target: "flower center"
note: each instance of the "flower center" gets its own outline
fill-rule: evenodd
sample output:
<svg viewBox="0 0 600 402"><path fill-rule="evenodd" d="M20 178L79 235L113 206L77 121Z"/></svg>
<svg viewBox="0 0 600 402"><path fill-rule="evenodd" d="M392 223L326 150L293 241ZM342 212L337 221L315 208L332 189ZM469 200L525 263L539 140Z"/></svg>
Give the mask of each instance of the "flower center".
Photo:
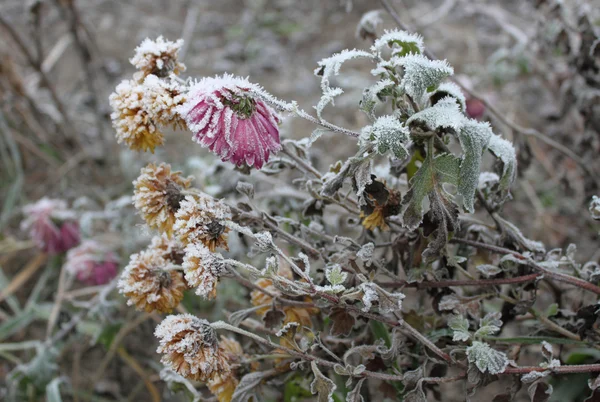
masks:
<svg viewBox="0 0 600 402"><path fill-rule="evenodd" d="M209 236L213 239L217 239L224 233L225 229L226 229L224 225L220 224L217 220L211 222L211 223L207 225L207 232Z"/></svg>
<svg viewBox="0 0 600 402"><path fill-rule="evenodd" d="M175 211L179 210L180 202L186 197L182 193L180 188L177 184L172 181L169 181L166 186L166 199L167 203L172 210Z"/></svg>
<svg viewBox="0 0 600 402"><path fill-rule="evenodd" d="M221 99L222 103L232 109L237 115L241 119L245 119L250 118L256 109L256 101L252 98L248 96L244 95L239 95L231 93L229 97L222 97Z"/></svg>

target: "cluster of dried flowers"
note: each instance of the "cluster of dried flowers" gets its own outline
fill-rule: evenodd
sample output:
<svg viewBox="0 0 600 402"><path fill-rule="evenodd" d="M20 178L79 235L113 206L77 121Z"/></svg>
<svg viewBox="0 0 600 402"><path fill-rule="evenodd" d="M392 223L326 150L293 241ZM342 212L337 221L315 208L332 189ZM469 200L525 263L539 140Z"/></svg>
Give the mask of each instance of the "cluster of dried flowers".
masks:
<svg viewBox="0 0 600 402"><path fill-rule="evenodd" d="M134 150L152 151L165 141L160 129L168 127L190 131L195 142L238 167L255 168L271 175L280 174L301 192L305 208L280 208L270 203L268 214L254 198L254 185L240 181L235 189L246 198L229 192L226 200L211 197L166 163L147 165L134 183L134 206L149 228L158 232L147 249L132 255L117 284L130 305L147 312L182 313L167 316L155 331L164 366L179 376L163 375L167 380L204 382L220 402L257 400L265 382L276 386L282 376L303 386L306 379L299 373L311 369L310 392L325 402L344 396L349 401L369 400L365 381L400 383L393 392L403 400L426 401L426 385L466 380L469 396L500 375L522 375L531 395L552 393L542 378L566 368L552 356L552 347L544 345L546 361L537 366L518 366L519 352L511 352L493 337L520 314L540 315L531 304L520 306L530 292L529 284L543 278L574 285L596 295L600 294L594 267L582 268L572 260L573 250L547 252L540 243L527 239L516 226L499 215L516 177L516 152L512 144L493 132L489 123L473 119L459 85L444 81L454 73L449 63L425 57L422 37L394 29L375 39L370 51L347 50L321 61L315 72L321 81L322 99L316 107L317 118L300 109L296 103L278 100L247 80L227 75L191 82L178 76L185 68L177 57L182 41L144 40L131 61L139 70L132 79L119 84L111 98L116 138ZM335 86L342 64L358 57L373 63L374 84L364 90L358 106L372 122L358 133L332 124L323 118L324 111L344 90ZM250 308L229 314L228 321L209 322L186 312L181 303L188 290L206 299L216 299L218 282L226 275L249 289ZM358 139L357 154L332 165L326 173L318 172L310 157L310 147L327 131ZM309 140L280 142L281 111L321 125ZM592 335L593 329L572 319L566 329L546 316L543 330L581 339ZM402 308L412 287L429 292L435 301L433 308L411 304L412 310ZM242 250L229 248L234 235L253 244L245 262ZM217 338L217 329L235 333L251 342L244 349L234 338ZM493 224L466 217L479 206L488 211ZM492 287L497 291L474 294L460 287L466 284ZM483 171L485 152L497 159L494 171ZM499 312L497 305L482 302L496 298L515 305ZM518 390L515 386L504 395L510 400ZM334 378L347 377L344 389ZM454 280L464 274L470 281ZM448 369L456 374L443 377ZM276 160L270 156L282 151Z"/></svg>

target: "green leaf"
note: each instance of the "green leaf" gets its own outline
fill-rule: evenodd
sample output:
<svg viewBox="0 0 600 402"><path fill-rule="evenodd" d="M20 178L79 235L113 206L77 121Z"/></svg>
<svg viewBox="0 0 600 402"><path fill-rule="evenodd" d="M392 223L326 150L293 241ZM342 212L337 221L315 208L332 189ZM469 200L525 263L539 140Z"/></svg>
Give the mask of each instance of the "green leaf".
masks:
<svg viewBox="0 0 600 402"><path fill-rule="evenodd" d="M449 96L442 99L432 106L412 115L406 122L407 125L413 125L418 122L424 123L428 128L433 131L437 129L451 129L457 132L462 128L467 120L454 98Z"/></svg>
<svg viewBox="0 0 600 402"><path fill-rule="evenodd" d="M489 372L491 374L498 374L504 372L508 364L508 359L505 353L494 350L491 346L486 343L474 341L471 346L467 348L467 356L469 363L474 363L481 373Z"/></svg>
<svg viewBox="0 0 600 402"><path fill-rule="evenodd" d="M52 380L46 387L46 398L47 402L62 402L62 398L60 392L60 386L64 381L64 377L59 377Z"/></svg>
<svg viewBox="0 0 600 402"><path fill-rule="evenodd" d="M371 330L376 340L382 339L388 349L392 344L391 337L386 326L382 323L378 321L370 320L369 322Z"/></svg>
<svg viewBox="0 0 600 402"><path fill-rule="evenodd" d="M409 33L405 31L395 29L393 30L386 30L382 36L377 39L371 49L381 55L382 48L389 47L392 51L392 56L404 56L411 53L416 54L422 53L424 49L422 37L420 35Z"/></svg>
<svg viewBox="0 0 600 402"><path fill-rule="evenodd" d="M432 60L420 54L409 54L409 55L395 59L393 63L403 67L404 73L401 84L405 92L417 102L421 100L426 92L435 90L446 77L451 76L454 72L453 68L444 60Z"/></svg>
<svg viewBox="0 0 600 402"><path fill-rule="evenodd" d="M600 360L600 350L595 349L591 348L579 348L571 351L566 360L565 364L571 365L576 364L582 364L589 360Z"/></svg>
<svg viewBox="0 0 600 402"><path fill-rule="evenodd" d="M473 213L474 209L475 192L476 192L479 180L482 155L488 144L493 133L490 126L487 122L478 122L474 120L466 120L465 123L458 133L458 137L463 151L463 156L460 165L460 177L458 187L458 191L463 197L463 205L468 212Z"/></svg>
<svg viewBox="0 0 600 402"><path fill-rule="evenodd" d="M453 330L453 341L465 342L469 340L471 336L469 332L469 324L468 320L464 317L460 315L454 315L449 318L448 322L448 326Z"/></svg>
<svg viewBox="0 0 600 402"><path fill-rule="evenodd" d="M497 135L492 135L488 145L488 150L499 159L500 159L503 165L502 172L499 185L499 189L503 198L506 198L509 192L510 187L514 181L516 176L517 161L516 156L516 152L512 144L508 141Z"/></svg>

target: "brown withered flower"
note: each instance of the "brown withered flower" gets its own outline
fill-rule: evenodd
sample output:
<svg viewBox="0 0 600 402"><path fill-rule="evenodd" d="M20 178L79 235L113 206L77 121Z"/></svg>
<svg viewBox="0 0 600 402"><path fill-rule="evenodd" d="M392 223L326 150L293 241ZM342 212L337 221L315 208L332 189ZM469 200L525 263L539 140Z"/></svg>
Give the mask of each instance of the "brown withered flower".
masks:
<svg viewBox="0 0 600 402"><path fill-rule="evenodd" d="M400 205L401 199L400 192L388 187L382 182L378 180L373 180L370 184L366 186L364 194L366 203L361 209L360 215L363 227L368 230L374 230L376 227L383 231L389 230L389 226L386 222L386 218L400 213Z"/></svg>
<svg viewBox="0 0 600 402"><path fill-rule="evenodd" d="M225 351L219 344L215 331L206 320L198 318L190 314L181 314L167 316L156 328L155 335L159 340L159 345L157 352L163 354L161 361L164 365L186 378L197 381L206 382L213 379L217 382L216 376L226 379L231 376L232 369Z"/></svg>
<svg viewBox="0 0 600 402"><path fill-rule="evenodd" d="M196 288L196 294L201 296L206 299L213 299L216 295L216 289L219 279L223 274L225 270L222 256L220 254L211 252L209 249L200 243L192 243L187 246L185 250L185 256L182 264L185 275L185 279L189 286Z"/></svg>
<svg viewBox="0 0 600 402"><path fill-rule="evenodd" d="M127 303L147 312L170 312L182 301L187 286L180 271L172 270L166 270L170 263L159 254L147 251L132 255L129 263L125 268L117 285L120 292L128 299Z"/></svg>
<svg viewBox="0 0 600 402"><path fill-rule="evenodd" d="M178 239L181 243L186 245L199 242L213 252L219 247L229 250L227 243L227 234L229 229L224 225L226 221L231 219L231 213L229 208L221 202L215 200L210 197L202 195L188 195L180 202L180 207L175 216L176 220L174 226L174 230Z"/></svg>
<svg viewBox="0 0 600 402"><path fill-rule="evenodd" d="M142 81L148 75L153 74L161 78L169 76L170 73L178 74L186 69L185 65L178 61L178 53L183 45L183 40L180 39L174 42L165 39L160 35L155 41L148 38L142 41L140 45L136 47L134 56L130 60L131 64L135 66L139 71L134 76L135 80Z"/></svg>
<svg viewBox="0 0 600 402"><path fill-rule="evenodd" d="M156 235L151 239L151 243L146 250L161 256L166 260L176 265L182 265L185 253L183 247L175 238L169 238L164 232L160 235Z"/></svg>
<svg viewBox="0 0 600 402"><path fill-rule="evenodd" d="M191 177L187 178L182 177L180 172L172 172L170 164L162 163L158 165L152 163L141 169L141 173L137 180L134 181L134 194L133 201L136 208L140 213L150 228L157 229L162 232L166 233L168 237L172 236L174 223L176 219L174 214L180 209L180 204L184 198L182 191L190 187L191 183Z"/></svg>

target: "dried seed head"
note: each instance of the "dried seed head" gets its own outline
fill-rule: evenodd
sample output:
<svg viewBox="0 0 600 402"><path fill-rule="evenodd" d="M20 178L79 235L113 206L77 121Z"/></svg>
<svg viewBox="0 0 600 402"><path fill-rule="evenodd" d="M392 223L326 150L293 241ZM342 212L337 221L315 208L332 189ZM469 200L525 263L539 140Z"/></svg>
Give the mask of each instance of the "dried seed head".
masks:
<svg viewBox="0 0 600 402"><path fill-rule="evenodd" d="M124 143L131 149L137 151L149 151L153 153L156 146L164 145L164 136L158 129L150 114L144 107L144 86L133 81L124 80L116 87L115 92L110 95L109 99L111 108L113 109L111 116L113 126L116 131L117 143Z"/></svg>
<svg viewBox="0 0 600 402"><path fill-rule="evenodd" d="M184 254L184 250L182 246L179 242L174 239L170 239L167 235L163 233L163 234L154 236L151 241L148 251L155 253L159 255L169 262L176 265L181 265L183 262Z"/></svg>
<svg viewBox="0 0 600 402"><path fill-rule="evenodd" d="M164 365L189 379L206 382L218 376L225 378L231 375L231 367L224 349L219 346L214 330L206 320L200 319L190 314L182 314L167 316L156 329L155 334L160 343L157 352L164 354L161 361Z"/></svg>
<svg viewBox="0 0 600 402"><path fill-rule="evenodd" d="M164 270L169 264L160 254L147 251L131 255L130 263L125 268L117 285L121 294L128 298L128 305L134 305L139 309L148 312L156 311L161 312L170 312L180 303L187 287L180 272L173 270Z"/></svg>
<svg viewBox="0 0 600 402"><path fill-rule="evenodd" d="M182 190L189 188L191 184L191 178L185 178L181 177L181 172L171 172L171 166L162 162L160 165L150 164L141 170L141 173L137 180L133 183L135 187L133 201L136 208L150 227L165 233L171 238L173 231L173 225L175 222L175 214L180 206L180 202L184 197Z"/></svg>
<svg viewBox="0 0 600 402"><path fill-rule="evenodd" d="M216 287L220 278L225 270L223 259L221 255L210 251L207 247L199 243L192 243L187 246L185 250L185 255L183 263L183 267L185 274L185 279L190 287L196 287L196 294L208 299L213 299L216 295Z"/></svg>
<svg viewBox="0 0 600 402"><path fill-rule="evenodd" d="M227 239L226 233L230 230L224 224L226 220L231 219L231 213L228 207L222 203L207 196L192 196L188 195L181 203L179 209L176 214L176 221L174 225L174 230L178 238L182 244L188 244L200 242L206 246L210 251L214 251L218 246L228 250Z"/></svg>
<svg viewBox="0 0 600 402"><path fill-rule="evenodd" d="M178 74L186 69L185 64L178 62L178 53L183 45L182 38L174 42L165 39L160 35L155 41L147 38L136 48L134 57L130 59L131 64L135 66L140 71L134 75L135 79L141 82L148 75L153 74L159 77L166 77L171 73Z"/></svg>
<svg viewBox="0 0 600 402"><path fill-rule="evenodd" d="M154 123L161 126L168 126L174 129L186 129L186 123L176 111L176 107L186 102L184 97L185 88L173 81L169 81L161 79L154 75L150 75L145 78L143 86L143 95L142 102L143 108L149 115Z"/></svg>

